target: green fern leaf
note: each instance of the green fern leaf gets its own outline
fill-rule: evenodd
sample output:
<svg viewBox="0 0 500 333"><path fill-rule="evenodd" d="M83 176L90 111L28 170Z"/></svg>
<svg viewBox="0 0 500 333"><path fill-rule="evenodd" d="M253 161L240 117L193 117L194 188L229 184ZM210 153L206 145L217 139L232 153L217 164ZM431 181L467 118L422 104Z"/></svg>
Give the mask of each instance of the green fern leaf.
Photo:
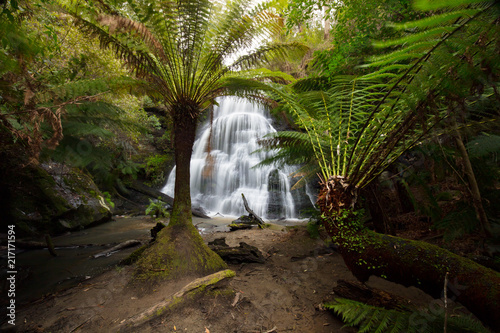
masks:
<svg viewBox="0 0 500 333"><path fill-rule="evenodd" d="M403 23L393 24L391 26L397 29L403 29L426 28L426 29L447 23L450 23L460 18L465 17L470 17L478 13L480 11L476 9L466 9L462 10L454 11L432 16L419 20L411 21Z"/></svg>
<svg viewBox="0 0 500 333"><path fill-rule="evenodd" d="M465 5L469 5L479 3L484 3L484 0L434 0L414 0L414 6L416 9L428 11L429 10L433 10L442 9L448 7L456 8L458 6Z"/></svg>

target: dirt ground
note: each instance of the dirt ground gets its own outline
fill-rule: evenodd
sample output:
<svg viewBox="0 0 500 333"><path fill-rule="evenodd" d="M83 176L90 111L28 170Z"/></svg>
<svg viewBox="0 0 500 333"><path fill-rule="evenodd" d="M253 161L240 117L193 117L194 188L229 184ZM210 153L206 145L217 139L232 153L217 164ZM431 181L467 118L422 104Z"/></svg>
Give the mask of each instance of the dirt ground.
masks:
<svg viewBox="0 0 500 333"><path fill-rule="evenodd" d="M290 230L251 229L225 233L219 232L203 236L207 242L224 236L228 245L237 247L241 241L261 249L266 259L264 264L229 265L237 275L220 287L219 292L204 293L187 299L130 332L191 332L196 333L265 332L269 333L294 332L356 332L350 328L343 328L342 322L333 314L320 308L320 304L332 296L332 288L339 279L354 280L339 254L327 247L321 239L311 239L303 227ZM132 266L112 270L70 289L51 295L18 309L15 332L117 332L119 324L170 296L192 281L195 277L153 285L131 284ZM400 295L415 303L428 304L432 299L416 288L407 288L378 279L371 279L368 284Z"/></svg>

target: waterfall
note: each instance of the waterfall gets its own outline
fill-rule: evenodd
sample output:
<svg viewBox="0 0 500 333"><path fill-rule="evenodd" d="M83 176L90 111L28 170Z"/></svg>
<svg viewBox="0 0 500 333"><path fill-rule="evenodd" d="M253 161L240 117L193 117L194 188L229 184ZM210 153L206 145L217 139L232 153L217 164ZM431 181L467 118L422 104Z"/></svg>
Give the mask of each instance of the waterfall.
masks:
<svg viewBox="0 0 500 333"><path fill-rule="evenodd" d="M191 162L191 195L193 205L199 205L212 214L239 216L246 214L241 194L245 195L252 210L261 217L269 219L284 218L295 218L296 214L294 201L290 191L290 180L288 176L293 169L289 168L278 169L273 166L252 168L265 158L267 153L254 151L260 148L257 141L267 134L276 131L271 124L268 112L263 108L244 100L233 97L226 97L219 100L219 106L214 107L212 126L209 121L200 128L197 139L194 144ZM170 196L174 195L175 167L170 174L167 183L161 191Z"/></svg>

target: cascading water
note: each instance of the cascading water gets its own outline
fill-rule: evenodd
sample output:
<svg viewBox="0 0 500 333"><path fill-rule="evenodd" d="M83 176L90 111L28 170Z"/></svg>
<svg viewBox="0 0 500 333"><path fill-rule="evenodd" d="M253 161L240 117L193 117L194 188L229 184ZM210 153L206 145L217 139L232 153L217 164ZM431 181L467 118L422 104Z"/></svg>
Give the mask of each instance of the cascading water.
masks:
<svg viewBox="0 0 500 333"><path fill-rule="evenodd" d="M279 170L272 166L254 167L267 156L265 152L255 152L259 147L257 141L267 134L276 131L271 124L266 110L247 101L231 97L219 100L219 106L214 108L212 127L209 122L202 127L199 136L194 145L191 162L191 195L193 205L198 205L204 208L212 214L219 213L223 215L238 216L246 214L241 194L245 195L252 210L261 217L269 219L282 218L295 218L296 214L294 200L290 192L290 184L288 175L293 169ZM174 196L175 167L170 174L167 183L161 192Z"/></svg>

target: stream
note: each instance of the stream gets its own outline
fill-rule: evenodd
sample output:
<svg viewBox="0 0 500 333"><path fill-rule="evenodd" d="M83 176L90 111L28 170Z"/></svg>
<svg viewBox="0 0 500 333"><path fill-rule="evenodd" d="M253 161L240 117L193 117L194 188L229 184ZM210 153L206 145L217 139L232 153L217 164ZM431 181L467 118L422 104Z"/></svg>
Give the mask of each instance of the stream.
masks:
<svg viewBox="0 0 500 333"><path fill-rule="evenodd" d="M17 283L16 300L20 305L40 298L45 295L59 291L75 285L116 267L118 263L132 253L138 246L123 249L106 256L93 259L94 255L127 240L138 240L146 244L150 239L150 230L157 223L149 217L142 216L136 217L125 217L115 216L114 221L90 228L65 234L53 238L57 257L51 256L47 249L25 250L20 249L16 250ZM229 231L228 226L236 217L215 217L211 219L205 219L193 217L193 223L201 233L224 232ZM301 220L283 220L272 223L283 225L295 225L302 222Z"/></svg>

